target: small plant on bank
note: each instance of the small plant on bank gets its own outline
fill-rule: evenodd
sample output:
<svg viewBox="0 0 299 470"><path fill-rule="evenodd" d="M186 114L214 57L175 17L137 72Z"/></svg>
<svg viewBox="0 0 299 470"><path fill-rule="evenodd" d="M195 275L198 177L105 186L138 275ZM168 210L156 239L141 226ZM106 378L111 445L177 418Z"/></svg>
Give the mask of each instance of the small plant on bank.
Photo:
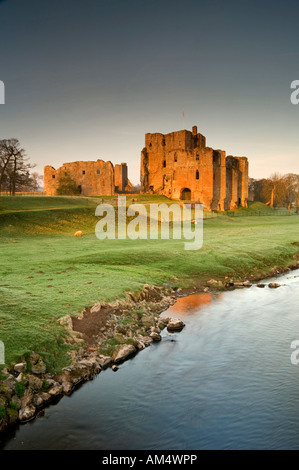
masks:
<svg viewBox="0 0 299 470"><path fill-rule="evenodd" d="M135 312L140 320L141 319L142 319L143 314L144 316L144 311L141 309L136 309Z"/></svg>
<svg viewBox="0 0 299 470"><path fill-rule="evenodd" d="M136 348L138 344L138 341L133 338L128 338L126 342L126 344L135 346Z"/></svg>
<svg viewBox="0 0 299 470"><path fill-rule="evenodd" d="M10 402L8 406L9 409L13 410L18 411L20 407L16 402Z"/></svg>
<svg viewBox="0 0 299 470"><path fill-rule="evenodd" d="M104 341L102 346L103 347L99 348L99 353L105 355L110 356L110 358L113 354L116 348L121 344L120 340L114 337L112 338L110 338Z"/></svg>
<svg viewBox="0 0 299 470"><path fill-rule="evenodd" d="M25 395L24 394L26 388L26 384L25 380L21 380L23 381L17 383L16 386L16 393L19 398L21 398Z"/></svg>
<svg viewBox="0 0 299 470"><path fill-rule="evenodd" d="M44 379L43 382L42 390L43 392L47 392L49 390L50 386L49 381L48 383L47 379Z"/></svg>
<svg viewBox="0 0 299 470"><path fill-rule="evenodd" d="M6 408L4 406L0 406L0 420L6 416Z"/></svg>

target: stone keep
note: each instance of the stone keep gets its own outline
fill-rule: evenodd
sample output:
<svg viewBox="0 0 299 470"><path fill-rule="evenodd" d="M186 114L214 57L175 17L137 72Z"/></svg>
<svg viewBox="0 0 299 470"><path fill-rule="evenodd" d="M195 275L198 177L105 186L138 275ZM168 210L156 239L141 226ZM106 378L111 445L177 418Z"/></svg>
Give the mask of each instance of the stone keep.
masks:
<svg viewBox="0 0 299 470"><path fill-rule="evenodd" d="M239 157L227 156L224 150L215 150L206 146L206 138L197 132L197 127L193 126L192 131L184 130L170 133L165 135L160 133L146 133L145 138L145 146L141 153L141 183L142 191L146 193L161 194L174 199L188 200L202 203L205 210L212 210L221 211L247 205L248 191L248 161L246 157Z"/></svg>

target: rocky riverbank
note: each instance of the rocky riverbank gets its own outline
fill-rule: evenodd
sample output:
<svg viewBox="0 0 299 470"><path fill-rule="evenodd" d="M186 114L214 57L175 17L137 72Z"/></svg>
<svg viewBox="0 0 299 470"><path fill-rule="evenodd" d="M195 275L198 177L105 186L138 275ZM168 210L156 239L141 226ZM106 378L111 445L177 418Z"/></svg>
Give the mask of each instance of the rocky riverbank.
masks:
<svg viewBox="0 0 299 470"><path fill-rule="evenodd" d="M248 287L261 279L234 280L226 276L223 281L214 278L199 284L191 290L183 292L182 289L167 285L161 287L145 285L140 293L134 293L128 292L125 299L109 303L102 302L86 308L76 317L68 315L58 320L64 327L66 332L65 341L71 346L70 357L70 364L57 374L50 374L47 370L42 357L34 352L20 362L0 371L0 433L8 427L17 423L31 420L43 413L44 407L66 395L70 395L80 383L91 379L109 366L116 372L120 364L148 346L153 342L161 341L161 332L165 327L170 331L180 331L186 325L180 320L160 317L161 313L174 303L180 296L196 292L210 292L222 290ZM287 268L273 268L271 276L277 275L299 267L299 261ZM276 283L269 283L269 287L276 288L280 285ZM265 287L264 283L257 286Z"/></svg>
<svg viewBox="0 0 299 470"><path fill-rule="evenodd" d="M1 371L0 376L0 432L17 423L32 420L43 412L43 408L52 402L72 393L79 384L92 378L108 367L116 371L120 364L151 344L161 340L161 330L166 328L170 331L180 331L185 326L182 321L168 318L160 318L160 314L176 301L177 297L181 294L181 290L167 286L159 287L145 285L140 293L127 293L126 299L120 300L110 303L99 303L84 309L78 317L65 316L58 321L66 328L65 341L72 346L70 353L70 365L66 367L58 374L49 374L41 356L34 352L21 362Z"/></svg>

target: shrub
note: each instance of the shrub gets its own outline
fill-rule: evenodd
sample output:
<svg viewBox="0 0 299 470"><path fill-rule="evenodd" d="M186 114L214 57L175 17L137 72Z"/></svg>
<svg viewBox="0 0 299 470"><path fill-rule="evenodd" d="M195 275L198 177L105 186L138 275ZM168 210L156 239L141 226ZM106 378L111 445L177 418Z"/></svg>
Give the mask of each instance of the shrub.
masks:
<svg viewBox="0 0 299 470"><path fill-rule="evenodd" d="M74 180L68 175L64 175L66 176L61 176L58 181L58 186L56 191L57 195L78 195L80 194L80 190L78 186Z"/></svg>

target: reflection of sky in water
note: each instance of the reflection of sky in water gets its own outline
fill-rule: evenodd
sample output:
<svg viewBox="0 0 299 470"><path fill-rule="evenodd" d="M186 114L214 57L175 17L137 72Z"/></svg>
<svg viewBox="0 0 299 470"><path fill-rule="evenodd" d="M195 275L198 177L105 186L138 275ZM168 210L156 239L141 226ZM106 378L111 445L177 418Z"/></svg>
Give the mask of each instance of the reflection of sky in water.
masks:
<svg viewBox="0 0 299 470"><path fill-rule="evenodd" d="M174 317L186 314L191 314L197 312L205 306L209 305L212 302L213 298L220 300L223 294L221 293L217 294L207 293L195 293L197 294L192 294L185 297L182 297L177 300L175 304L165 311L161 316L170 317Z"/></svg>

